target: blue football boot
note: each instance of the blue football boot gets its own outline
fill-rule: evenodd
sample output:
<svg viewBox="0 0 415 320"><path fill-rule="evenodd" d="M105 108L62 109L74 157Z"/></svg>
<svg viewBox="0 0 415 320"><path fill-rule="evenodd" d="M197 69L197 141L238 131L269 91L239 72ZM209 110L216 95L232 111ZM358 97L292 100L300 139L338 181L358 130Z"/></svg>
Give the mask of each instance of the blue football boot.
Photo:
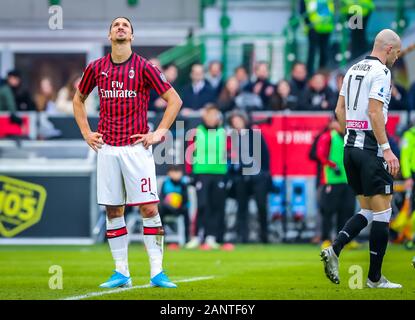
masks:
<svg viewBox="0 0 415 320"><path fill-rule="evenodd" d="M112 274L112 275L106 282L102 283L99 287L104 288L116 288L120 287L123 288L127 288L132 287L132 284L131 277L124 276L124 275L116 271Z"/></svg>
<svg viewBox="0 0 415 320"><path fill-rule="evenodd" d="M151 279L150 281L150 285L153 287L170 288L177 288L177 285L170 281L170 280L166 274L162 271Z"/></svg>

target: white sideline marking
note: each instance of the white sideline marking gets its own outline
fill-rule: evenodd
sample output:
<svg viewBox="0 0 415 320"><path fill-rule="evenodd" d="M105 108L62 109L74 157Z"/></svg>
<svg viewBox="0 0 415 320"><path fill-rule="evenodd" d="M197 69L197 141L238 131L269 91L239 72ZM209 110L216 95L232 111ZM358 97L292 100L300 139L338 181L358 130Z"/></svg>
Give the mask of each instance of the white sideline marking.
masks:
<svg viewBox="0 0 415 320"><path fill-rule="evenodd" d="M126 288L121 288L110 290L95 292L90 293L83 295L73 296L61 299L62 300L80 300L92 297L100 296L122 292L135 289L149 288L151 284L145 284L147 285L132 286L134 287ZM192 282L196 281L209 280L214 278L214 276L206 276L202 277L196 277L179 280L173 281L177 283L186 282Z"/></svg>

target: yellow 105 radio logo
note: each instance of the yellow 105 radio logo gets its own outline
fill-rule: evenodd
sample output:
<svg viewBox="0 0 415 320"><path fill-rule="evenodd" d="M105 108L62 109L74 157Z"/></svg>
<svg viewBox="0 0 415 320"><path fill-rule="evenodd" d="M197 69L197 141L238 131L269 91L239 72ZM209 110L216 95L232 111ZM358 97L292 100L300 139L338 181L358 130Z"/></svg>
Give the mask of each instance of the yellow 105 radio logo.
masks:
<svg viewBox="0 0 415 320"><path fill-rule="evenodd" d="M39 185L16 179L4 176L0 176L0 235L7 237L12 237L40 221L47 195L45 188Z"/></svg>

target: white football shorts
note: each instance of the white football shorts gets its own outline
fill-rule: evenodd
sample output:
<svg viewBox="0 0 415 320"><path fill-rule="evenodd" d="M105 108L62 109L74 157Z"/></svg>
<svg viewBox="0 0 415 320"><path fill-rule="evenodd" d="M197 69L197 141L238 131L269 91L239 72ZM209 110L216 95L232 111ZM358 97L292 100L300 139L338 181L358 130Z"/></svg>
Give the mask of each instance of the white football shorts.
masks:
<svg viewBox="0 0 415 320"><path fill-rule="evenodd" d="M159 202L157 190L157 183L155 171L155 165L151 146L146 150L141 143L136 145L118 146L113 146L105 144L98 150L97 163L97 194L98 204L103 205L119 206L126 205L140 205Z"/></svg>

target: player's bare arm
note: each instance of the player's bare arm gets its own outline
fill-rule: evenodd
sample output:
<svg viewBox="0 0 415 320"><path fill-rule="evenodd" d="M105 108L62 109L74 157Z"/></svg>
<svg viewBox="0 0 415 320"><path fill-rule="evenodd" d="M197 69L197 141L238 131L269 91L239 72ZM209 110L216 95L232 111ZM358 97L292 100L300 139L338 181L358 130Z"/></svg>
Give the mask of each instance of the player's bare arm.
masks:
<svg viewBox="0 0 415 320"><path fill-rule="evenodd" d="M341 129L343 133L345 132L346 124L346 117L345 104L345 100L344 96L340 95L339 96L336 107L335 112L337 119L340 125Z"/></svg>
<svg viewBox="0 0 415 320"><path fill-rule="evenodd" d="M73 108L75 119L80 129L81 133L83 137L87 143L96 153L103 143L102 138L102 134L96 132L92 132L88 123L87 114L85 106L85 101L89 95L84 95L77 89L76 93L73 99Z"/></svg>
<svg viewBox="0 0 415 320"><path fill-rule="evenodd" d="M383 102L370 98L369 103L368 113L374 134L379 145L382 145L388 143L388 140L384 123L385 123L383 112ZM390 174L396 176L399 171L400 166L399 161L390 148L384 150L383 153L384 158L388 165L388 169Z"/></svg>
<svg viewBox="0 0 415 320"><path fill-rule="evenodd" d="M180 109L182 105L182 101L178 94L174 88L170 88L169 90L164 93L161 97L167 102L167 106L162 119L158 127L154 132L150 132L146 134L136 134L131 136L131 138L140 138L133 144L143 143L143 146L147 149L151 145L161 142L163 137L169 129L175 120Z"/></svg>

